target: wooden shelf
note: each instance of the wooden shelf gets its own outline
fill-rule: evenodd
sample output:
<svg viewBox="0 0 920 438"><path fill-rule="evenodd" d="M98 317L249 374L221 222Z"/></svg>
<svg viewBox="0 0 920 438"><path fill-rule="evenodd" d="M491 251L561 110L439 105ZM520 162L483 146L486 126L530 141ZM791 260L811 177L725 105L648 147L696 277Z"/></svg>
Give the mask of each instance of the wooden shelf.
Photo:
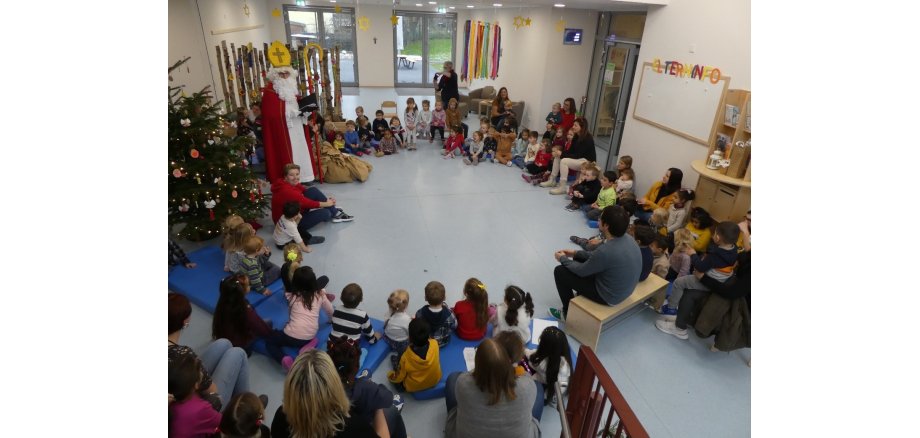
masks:
<svg viewBox="0 0 920 438"><path fill-rule="evenodd" d="M720 173L716 170L713 170L706 167L706 160L694 160L691 164L693 169L698 172L702 176L714 180L721 183L742 187L751 188L751 181L747 181L743 179L729 177Z"/></svg>

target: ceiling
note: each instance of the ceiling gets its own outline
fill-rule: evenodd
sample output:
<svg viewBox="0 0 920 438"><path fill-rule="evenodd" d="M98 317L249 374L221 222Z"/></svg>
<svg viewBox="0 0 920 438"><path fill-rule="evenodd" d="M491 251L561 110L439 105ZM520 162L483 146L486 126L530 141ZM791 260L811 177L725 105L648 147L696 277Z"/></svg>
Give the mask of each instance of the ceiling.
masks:
<svg viewBox="0 0 920 438"><path fill-rule="evenodd" d="M457 12L470 9L467 6L472 5L474 9L499 9L494 4L501 4L501 8L509 9L532 7L545 7L557 4L564 4L566 8L625 12L646 11L649 5L666 5L669 0L645 0L641 1L623 0L472 0L437 0L434 5L428 0L386 0L306 0L307 5L318 6L328 6L339 5L343 6L366 5L381 5L392 6L395 2L398 9L407 10L435 11L440 7L455 7L447 12ZM415 6L421 3L421 7Z"/></svg>

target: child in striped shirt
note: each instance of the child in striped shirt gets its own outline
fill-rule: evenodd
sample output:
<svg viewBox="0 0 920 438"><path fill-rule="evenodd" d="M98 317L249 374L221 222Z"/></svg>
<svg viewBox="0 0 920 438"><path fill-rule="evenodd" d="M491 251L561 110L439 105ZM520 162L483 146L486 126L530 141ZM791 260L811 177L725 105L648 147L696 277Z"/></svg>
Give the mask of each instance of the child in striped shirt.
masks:
<svg viewBox="0 0 920 438"><path fill-rule="evenodd" d="M332 316L332 330L330 336L332 338L339 338L344 335L353 340L358 341L362 334L367 337L369 344L374 344L380 339L381 334L373 329L367 312L356 307L363 301L363 292L360 286L355 283L349 283L343 290L341 296L343 307L336 307Z"/></svg>
<svg viewBox="0 0 920 438"><path fill-rule="evenodd" d="M264 251L264 241L260 236L251 235L244 240L243 249L245 256L240 259L240 267L243 274L247 275L250 283L250 287L253 292L260 293L267 296L273 293L266 287L280 278L280 268L270 262L267 271L259 260L260 256Z"/></svg>

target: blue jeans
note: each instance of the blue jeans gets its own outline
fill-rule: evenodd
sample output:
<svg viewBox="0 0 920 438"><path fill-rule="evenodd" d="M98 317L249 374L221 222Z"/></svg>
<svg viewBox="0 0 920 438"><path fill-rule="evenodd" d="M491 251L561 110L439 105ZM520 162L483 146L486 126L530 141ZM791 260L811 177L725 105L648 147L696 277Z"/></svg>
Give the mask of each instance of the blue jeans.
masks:
<svg viewBox="0 0 920 438"><path fill-rule="evenodd" d="M304 212L303 216L298 225L298 230L302 236L310 236L309 229L322 222L330 221L338 212L337 206L320 208ZM316 187L309 187L302 194L309 199L319 202L324 202L328 200L326 196Z"/></svg>
<svg viewBox="0 0 920 438"><path fill-rule="evenodd" d="M512 159L512 163L516 166L522 169L526 166L525 165L524 158L520 156L516 156Z"/></svg>
<svg viewBox="0 0 920 438"><path fill-rule="evenodd" d="M224 406L229 402L232 396L249 391L249 367L247 355L243 349L233 346L228 339L218 339L209 344L198 356L200 360L218 389L218 393Z"/></svg>
<svg viewBox="0 0 920 438"><path fill-rule="evenodd" d="M446 382L445 389L445 396L447 411L449 412L457 406L456 391L456 383L461 372L452 372L449 376ZM535 381L534 382L537 390L532 410L532 415L538 422L541 420L544 403L544 392L543 385Z"/></svg>
<svg viewBox="0 0 920 438"><path fill-rule="evenodd" d="M646 211L642 209L641 208L635 212L634 215L635 217L644 221L647 222L649 221L653 213L652 211Z"/></svg>

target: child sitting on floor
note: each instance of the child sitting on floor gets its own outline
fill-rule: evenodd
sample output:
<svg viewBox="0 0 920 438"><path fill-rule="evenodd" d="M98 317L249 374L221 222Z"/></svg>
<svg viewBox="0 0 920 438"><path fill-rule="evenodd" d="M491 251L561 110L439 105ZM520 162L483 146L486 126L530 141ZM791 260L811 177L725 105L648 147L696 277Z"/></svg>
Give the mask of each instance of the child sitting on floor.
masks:
<svg viewBox="0 0 920 438"><path fill-rule="evenodd" d="M596 201L601 188L601 183L597 179L599 171L594 162L587 162L582 167L581 175L578 177L583 181L573 185L573 189L571 202L565 209L569 211L577 211L583 208L590 210L591 205Z"/></svg>
<svg viewBox="0 0 920 438"><path fill-rule="evenodd" d="M434 111L431 113L430 132L430 136L429 143L433 143L435 131L439 132L442 143L445 139L444 132L446 125L446 113L444 110L441 102L436 102Z"/></svg>
<svg viewBox="0 0 920 438"><path fill-rule="evenodd" d="M709 245L711 238L711 228L713 224L713 220L707 211L701 207L693 207L690 212L689 220L685 228L690 231L695 239L693 249L698 253L705 253Z"/></svg>
<svg viewBox="0 0 920 438"><path fill-rule="evenodd" d="M281 268L280 276L282 280L285 291L292 291L292 277L294 272L299 267L303 260L302 252L296 243L291 242L286 245L285 246L282 251L284 262Z"/></svg>
<svg viewBox="0 0 920 438"><path fill-rule="evenodd" d="M666 236L657 235L650 245L650 249L652 250L653 260L652 272L662 278L666 278L670 267L670 262L668 252L668 240Z"/></svg>
<svg viewBox="0 0 920 438"><path fill-rule="evenodd" d="M400 289L391 293L387 301L389 309L390 315L384 325L385 335L384 339L395 353L391 358L394 371L398 367L399 357L406 348L409 343L409 325L411 318L406 311L409 303L409 293L405 290Z"/></svg>
<svg viewBox="0 0 920 438"><path fill-rule="evenodd" d="M452 330L456 329L457 325L457 321L449 307L445 306L446 292L445 287L439 281L430 281L425 288L425 299L428 305L421 308L416 312L415 317L424 319L429 323L432 338L436 340L439 346L442 347L450 342Z"/></svg>
<svg viewBox="0 0 920 438"><path fill-rule="evenodd" d="M291 201L285 203L282 210L283 214L276 224L273 233L273 239L280 250L290 243L295 243L302 252L310 253L312 250L306 243L298 230L297 226L302 217L299 201Z"/></svg>
<svg viewBox="0 0 920 438"><path fill-rule="evenodd" d="M463 157L463 150L464 138L462 132L462 127L459 125L450 126L450 135L444 143L444 148L442 152L444 158L454 158L455 154Z"/></svg>
<svg viewBox="0 0 920 438"><path fill-rule="evenodd" d="M634 229L634 237L639 247L641 254L642 265L639 278L639 281L644 281L650 274L654 261L654 257L651 248L648 246L655 240L656 234L652 227L643 225L636 225Z"/></svg>
<svg viewBox="0 0 920 438"><path fill-rule="evenodd" d="M633 182L635 177L633 169L627 168L620 171L620 176L616 181L617 191L617 196L622 197L629 193L634 193L633 188Z"/></svg>
<svg viewBox="0 0 920 438"><path fill-rule="evenodd" d="M524 155L521 159L522 164L519 168L526 169L527 165L531 164L535 161L536 157L542 146L539 141L539 133L535 130L529 132L527 138L525 139L524 151Z"/></svg>
<svg viewBox="0 0 920 438"><path fill-rule="evenodd" d="M344 134L344 152L358 156L362 156L363 152L360 146L361 140L359 133L356 129L355 121L349 120L346 123L346 130Z"/></svg>
<svg viewBox="0 0 920 438"><path fill-rule="evenodd" d="M269 354L275 361L280 362L285 370L289 370L294 361L293 357L284 354L283 347L292 347L300 349L316 344L315 338L319 328L320 310L324 311L328 317L332 317L334 310L329 298L324 289L329 281L328 277L322 276L317 278L312 268L308 266L303 266L296 269L292 276L291 289L285 292L285 297L288 303L289 313L289 320L282 330L275 330L271 336L266 340L266 348Z"/></svg>
<svg viewBox="0 0 920 438"><path fill-rule="evenodd" d="M601 188L594 203L589 206L590 208L585 211L586 218L591 221L597 221L600 217L601 213L606 206L616 205L617 198L616 189L614 182L616 179L616 173L613 171L607 171L600 177L600 182Z"/></svg>
<svg viewBox="0 0 920 438"><path fill-rule="evenodd" d="M385 155L398 154L398 144L391 131L388 128L383 134L383 138L380 140L379 149L376 153L376 156L379 157Z"/></svg>
<svg viewBox="0 0 920 438"><path fill-rule="evenodd" d="M402 387L407 391L412 392L424 390L435 386L441 379L441 372L439 356L439 349L436 341L430 338L430 327L424 319L416 318L409 325L409 333L410 345L402 354L397 368L389 372L387 376L389 381Z"/></svg>
<svg viewBox="0 0 920 438"><path fill-rule="evenodd" d="M534 306L532 300L531 295L520 288L513 285L506 287L503 302L497 306L496 313L491 319L494 327L493 332L493 337L504 331L511 331L517 334L522 340L530 340L530 324L534 311Z"/></svg>
<svg viewBox="0 0 920 438"><path fill-rule="evenodd" d="M667 236L668 209L658 207L654 210L652 215L649 220L649 224L658 235Z"/></svg>
<svg viewBox="0 0 920 438"><path fill-rule="evenodd" d="M245 222L240 215L232 214L225 218L221 228L221 232L223 239L221 247L225 255L224 272L235 272L239 271L239 260L242 255L238 253L242 250L242 240L249 235L241 227L237 233L236 229Z"/></svg>
<svg viewBox="0 0 920 438"><path fill-rule="evenodd" d="M381 110L376 110L375 115L375 119L373 122L372 127L375 137L378 142L382 140L385 132L389 132L390 128L387 122L384 117L384 112Z"/></svg>
<svg viewBox="0 0 920 438"><path fill-rule="evenodd" d="M483 148L482 155L479 161L485 161L494 162L496 152L498 143L496 138L493 134L494 130L490 129L489 133L485 137L483 141Z"/></svg>
<svg viewBox="0 0 920 438"><path fill-rule="evenodd" d="M373 153L374 145L373 146L374 135L373 130L366 117L361 116L356 119L356 123L358 128L359 144L359 150L365 154L369 154Z"/></svg>
<svg viewBox="0 0 920 438"><path fill-rule="evenodd" d="M244 241L243 248L245 255L240 261L240 268L249 278L250 287L253 292L260 293L266 296L272 294L267 286L277 280L280 276L280 268L272 263L268 262L268 269L260 260L260 255L265 252L264 241L260 236L251 235Z"/></svg>
<svg viewBox="0 0 920 438"><path fill-rule="evenodd" d="M468 165L478 165L482 152L484 146L482 134L479 130L472 133L472 139L468 143L469 151L467 157L464 158L464 163Z"/></svg>
<svg viewBox="0 0 920 438"><path fill-rule="evenodd" d="M362 334L365 336L370 344L374 344L380 339L381 334L375 331L372 325L369 317L366 311L358 309L358 305L363 301L363 292L360 286L354 282L346 285L341 294L341 298L342 306L336 306L332 316L332 330L329 337L336 338L345 336L349 339L356 341L360 340Z"/></svg>
<svg viewBox="0 0 920 438"><path fill-rule="evenodd" d="M559 383L565 393L574 367L569 344L565 333L559 328L551 326L545 329L539 338L539 344L537 350L529 350L525 352L534 371L534 380L544 385L544 404L548 404L553 400L555 393L555 382Z"/></svg>
<svg viewBox="0 0 920 438"><path fill-rule="evenodd" d="M335 131L335 138L334 136L333 146L341 152L345 152L345 134L340 131Z"/></svg>
<svg viewBox="0 0 920 438"><path fill-rule="evenodd" d="M508 117L506 116L502 123L504 123L500 132L493 131L491 135L496 136L497 140L496 159L503 165L512 166L512 147L516 136L511 125Z"/></svg>
<svg viewBox="0 0 920 438"><path fill-rule="evenodd" d="M669 258L669 268L668 273L665 279L671 281L690 274L691 262L691 254L695 253L693 247L695 240L691 233L688 229L682 228L675 232L673 238L673 250Z"/></svg>
<svg viewBox="0 0 920 438"><path fill-rule="evenodd" d="M174 401L169 402L169 436L181 436L185 437L204 436L210 436L217 432L222 418L221 413L215 410L212 405L198 394L205 371L195 355L187 355L170 361L168 372L168 390Z"/></svg>
<svg viewBox="0 0 920 438"><path fill-rule="evenodd" d="M512 164L522 169L525 167L525 156L527 155L530 135L530 129L523 128L515 141L512 150Z"/></svg>
<svg viewBox="0 0 920 438"><path fill-rule="evenodd" d="M406 148L406 142L405 129L401 125L400 119L396 116L393 116L390 120L390 129L393 135L396 140L397 144L400 148Z"/></svg>
<svg viewBox="0 0 920 438"><path fill-rule="evenodd" d="M551 142L544 137L541 141L541 147L537 153L533 163L527 165L526 168L527 173L522 175L524 180L534 185L537 185L543 182L544 178L548 178L550 167L553 161Z"/></svg>
<svg viewBox="0 0 920 438"><path fill-rule="evenodd" d="M515 377L531 374L532 370L525 354L525 350L524 341L517 332L511 331L503 331L497 333L493 338L506 352L514 369Z"/></svg>
<svg viewBox="0 0 920 438"><path fill-rule="evenodd" d="M685 226L689 206L691 201L695 199L695 191L688 189L682 189L678 191L676 199L668 208L667 230L669 235L674 233L679 229Z"/></svg>
<svg viewBox="0 0 920 438"><path fill-rule="evenodd" d="M480 340L484 338L486 333L489 318L488 301L488 295L484 284L475 278L470 278L465 283L463 290L464 299L457 302L454 307L453 311L458 321L457 332L458 337L465 340Z"/></svg>
<svg viewBox="0 0 920 438"><path fill-rule="evenodd" d="M255 438L270 438L270 428L264 424L264 411L265 407L262 399L251 391L234 395L225 409L220 424L220 434L215 436L222 438L236 438L240 437ZM267 397L263 396L266 402Z"/></svg>

